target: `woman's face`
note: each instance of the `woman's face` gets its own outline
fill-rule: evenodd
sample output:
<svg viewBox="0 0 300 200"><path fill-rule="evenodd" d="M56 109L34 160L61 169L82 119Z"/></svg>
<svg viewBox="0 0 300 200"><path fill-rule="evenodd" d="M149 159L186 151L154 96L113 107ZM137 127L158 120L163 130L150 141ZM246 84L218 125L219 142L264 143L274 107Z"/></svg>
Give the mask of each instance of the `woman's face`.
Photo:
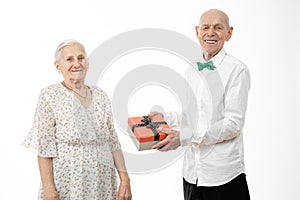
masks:
<svg viewBox="0 0 300 200"><path fill-rule="evenodd" d="M61 51L61 56L59 61L55 63L57 70L62 73L65 81L84 81L88 67L88 63L86 54L82 47L78 44L71 44L71 45L64 47Z"/></svg>

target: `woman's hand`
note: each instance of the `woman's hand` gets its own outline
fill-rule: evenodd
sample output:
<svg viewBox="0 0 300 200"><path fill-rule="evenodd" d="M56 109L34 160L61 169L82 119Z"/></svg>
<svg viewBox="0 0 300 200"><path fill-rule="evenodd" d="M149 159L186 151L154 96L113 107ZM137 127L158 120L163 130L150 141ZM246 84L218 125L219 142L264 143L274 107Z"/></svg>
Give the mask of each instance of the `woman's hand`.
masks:
<svg viewBox="0 0 300 200"><path fill-rule="evenodd" d="M120 183L118 193L118 200L131 200L132 198L131 190L130 185L130 179L127 172L125 165L125 163L122 151L121 150L117 150L112 152L114 160L118 174L120 179Z"/></svg>
<svg viewBox="0 0 300 200"><path fill-rule="evenodd" d="M44 200L59 200L59 196L56 190L45 190L44 193Z"/></svg>
<svg viewBox="0 0 300 200"><path fill-rule="evenodd" d="M130 181L128 180L124 181L121 181L120 184L118 192L118 200L131 200L132 198L131 190L130 185Z"/></svg>

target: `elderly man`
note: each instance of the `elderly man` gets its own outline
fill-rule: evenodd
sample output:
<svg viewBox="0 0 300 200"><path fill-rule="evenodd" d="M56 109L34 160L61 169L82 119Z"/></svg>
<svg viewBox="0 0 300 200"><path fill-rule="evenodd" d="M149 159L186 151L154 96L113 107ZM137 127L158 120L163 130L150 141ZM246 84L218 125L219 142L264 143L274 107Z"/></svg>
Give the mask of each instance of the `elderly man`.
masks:
<svg viewBox="0 0 300 200"><path fill-rule="evenodd" d="M162 131L168 133L168 137L152 147L161 151L166 151L174 149L180 146L187 146L184 160L183 173L184 200L246 200L250 199L245 173L244 161L243 134L242 130L244 124L247 104L248 92L250 88L250 78L249 71L246 65L236 58L226 53L223 47L225 42L231 38L233 29L229 24L229 17L223 12L216 9L206 11L201 17L199 25L195 27L197 37L203 50L203 55L200 56L197 69L193 68L192 73L187 72L187 79L196 98L197 108L191 111L198 112L196 124L189 135L175 129L163 129ZM167 113L164 117L167 122L173 127L182 127L183 115L172 113ZM202 82L198 80L195 76L202 77Z"/></svg>

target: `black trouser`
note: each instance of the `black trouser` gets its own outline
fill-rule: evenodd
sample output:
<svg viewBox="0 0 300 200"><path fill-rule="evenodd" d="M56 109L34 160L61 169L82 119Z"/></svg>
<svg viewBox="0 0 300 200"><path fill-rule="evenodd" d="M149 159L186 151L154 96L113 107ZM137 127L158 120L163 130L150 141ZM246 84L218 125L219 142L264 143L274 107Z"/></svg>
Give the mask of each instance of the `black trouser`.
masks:
<svg viewBox="0 0 300 200"><path fill-rule="evenodd" d="M184 197L185 200L250 200L250 197L247 183L246 179L246 175L243 173L238 176L229 182L223 185L210 187L202 186L197 186L196 184L192 184L188 183L185 179L183 179Z"/></svg>

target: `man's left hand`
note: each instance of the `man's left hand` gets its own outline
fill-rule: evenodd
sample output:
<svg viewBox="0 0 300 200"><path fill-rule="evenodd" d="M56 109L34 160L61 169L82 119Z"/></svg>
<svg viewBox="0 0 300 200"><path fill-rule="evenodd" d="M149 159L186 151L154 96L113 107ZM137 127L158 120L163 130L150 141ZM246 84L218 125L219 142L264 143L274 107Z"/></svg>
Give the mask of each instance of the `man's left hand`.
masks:
<svg viewBox="0 0 300 200"><path fill-rule="evenodd" d="M180 132L175 130L166 128L163 128L158 131L168 134L168 135L165 139L158 143L152 146L152 149L158 149L160 151L166 151L173 150L177 149L180 145Z"/></svg>

